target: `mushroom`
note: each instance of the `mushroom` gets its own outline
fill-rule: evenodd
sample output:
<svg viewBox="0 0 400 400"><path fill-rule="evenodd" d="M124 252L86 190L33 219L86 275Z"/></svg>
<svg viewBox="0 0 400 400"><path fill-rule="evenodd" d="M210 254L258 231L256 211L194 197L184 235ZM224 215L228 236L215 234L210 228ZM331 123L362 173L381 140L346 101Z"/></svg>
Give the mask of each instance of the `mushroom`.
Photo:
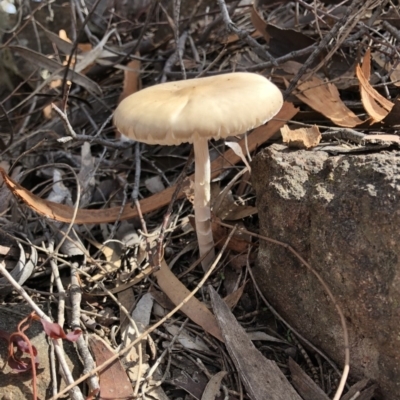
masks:
<svg viewBox="0 0 400 400"><path fill-rule="evenodd" d="M208 139L219 139L244 133L263 124L276 115L282 106L283 100L280 90L265 77L252 73L243 72L165 83L146 88L127 97L118 106L114 115L114 124L121 133L126 138L149 144L176 145L186 142L193 143L195 158L195 171L194 202L195 220L200 256L204 257L202 263L203 269L207 270L215 257L213 236L211 226L210 195L210 160L208 146Z"/></svg>

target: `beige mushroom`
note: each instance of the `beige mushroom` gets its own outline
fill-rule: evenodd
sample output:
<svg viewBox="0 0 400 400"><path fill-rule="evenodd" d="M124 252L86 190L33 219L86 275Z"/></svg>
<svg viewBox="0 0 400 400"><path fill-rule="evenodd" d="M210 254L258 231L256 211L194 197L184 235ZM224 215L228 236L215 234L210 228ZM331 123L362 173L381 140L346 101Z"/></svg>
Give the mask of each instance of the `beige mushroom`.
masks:
<svg viewBox="0 0 400 400"><path fill-rule="evenodd" d="M210 162L208 146L208 139L218 139L240 134L263 124L277 114L283 103L282 94L276 86L263 76L251 73L231 73L216 76L164 83L149 87L126 98L119 104L114 115L114 123L121 134L130 139L149 144L176 145L186 142L193 143L195 156L195 175L194 202L196 230L198 239L200 256L205 256L202 263L203 269L207 270L215 256L211 222L210 199Z"/></svg>

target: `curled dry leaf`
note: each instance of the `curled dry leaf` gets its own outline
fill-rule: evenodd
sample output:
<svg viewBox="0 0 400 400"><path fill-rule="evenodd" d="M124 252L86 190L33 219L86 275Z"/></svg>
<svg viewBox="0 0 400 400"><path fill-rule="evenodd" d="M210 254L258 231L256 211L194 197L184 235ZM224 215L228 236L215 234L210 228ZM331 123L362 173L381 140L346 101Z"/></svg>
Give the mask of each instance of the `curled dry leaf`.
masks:
<svg viewBox="0 0 400 400"><path fill-rule="evenodd" d="M316 111L320 113L332 121L336 125L344 127L354 127L363 123L343 102L340 98L339 92L337 88L334 84L325 82L321 79L315 76L310 79L298 85L298 89L295 94L297 98Z"/></svg>
<svg viewBox="0 0 400 400"><path fill-rule="evenodd" d="M314 147L320 143L322 137L320 132L318 126L314 125L311 127L304 127L297 129L292 130L285 124L281 129L282 138L284 143L286 143L289 147L303 149L308 149Z"/></svg>
<svg viewBox="0 0 400 400"><path fill-rule="evenodd" d="M364 57L361 67L357 64L356 69L356 74L360 84L360 89L362 102L365 109L372 119L372 123L380 122L386 117L393 107L395 105L384 97L372 87L369 82L371 71L371 58L370 49L368 49Z"/></svg>
<svg viewBox="0 0 400 400"><path fill-rule="evenodd" d="M19 240L14 243L19 247L20 252L18 262L12 266L11 275L21 286L29 279L33 272L37 264L38 260L38 254L36 249L33 245L28 247L31 242L25 236L18 233L14 232L14 235L21 238L26 243L24 248ZM0 287L3 295L4 295L12 291L13 287L9 282L7 278L3 277L4 278L0 278ZM12 261L6 260L2 262L4 262L7 268ZM27 254L30 256L27 259Z"/></svg>
<svg viewBox="0 0 400 400"><path fill-rule="evenodd" d="M233 142L227 141L224 143L234 151L236 155L238 155L246 166L249 171L251 172L251 168L244 154L241 146L236 142Z"/></svg>
<svg viewBox="0 0 400 400"><path fill-rule="evenodd" d="M130 219L138 216L137 210L131 204L127 205L121 210L120 206L104 209L95 210L89 209L78 209L76 213L74 208L63 204L59 204L47 201L35 195L10 178L2 168L0 168L0 173L8 187L16 197L20 199L34 211L49 218L63 222L70 223L73 219L76 224L95 224L112 222ZM294 107L292 103L284 103L282 108L275 118L266 124L255 129L247 138L248 146L250 152L266 141L278 131L286 121L294 117L297 113L298 109ZM162 207L168 205L176 189L174 184L163 191L140 201L140 205L142 214L149 213ZM228 166L230 167L242 160L230 149L211 163L211 176L213 179L219 176L224 167ZM245 141L243 138L239 143L243 150L245 148ZM178 194L177 198L185 197L183 192Z"/></svg>

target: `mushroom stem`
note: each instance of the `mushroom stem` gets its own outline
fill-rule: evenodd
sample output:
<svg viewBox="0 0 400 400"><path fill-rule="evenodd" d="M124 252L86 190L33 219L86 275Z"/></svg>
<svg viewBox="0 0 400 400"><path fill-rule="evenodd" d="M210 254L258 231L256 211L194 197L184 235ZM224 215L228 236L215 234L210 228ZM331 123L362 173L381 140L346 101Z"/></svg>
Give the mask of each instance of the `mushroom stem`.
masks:
<svg viewBox="0 0 400 400"><path fill-rule="evenodd" d="M210 198L210 180L211 176L210 165L210 160L208 146L208 140L205 138L201 138L194 141L195 167L194 207L196 229L199 247L200 257L206 255L202 262L203 271L207 271L215 257L214 241L213 239L211 221Z"/></svg>

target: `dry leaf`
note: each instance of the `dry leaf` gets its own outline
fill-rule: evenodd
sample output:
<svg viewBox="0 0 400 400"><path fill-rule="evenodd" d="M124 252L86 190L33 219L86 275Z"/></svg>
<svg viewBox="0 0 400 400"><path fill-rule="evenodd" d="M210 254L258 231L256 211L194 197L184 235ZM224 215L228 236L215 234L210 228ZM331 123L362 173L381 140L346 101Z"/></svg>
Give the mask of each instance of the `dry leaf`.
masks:
<svg viewBox="0 0 400 400"><path fill-rule="evenodd" d="M5 267L11 267L10 275L12 276L14 280L18 282L18 284L22 286L31 276L38 262L38 254L36 249L34 246L30 246L28 252L28 246L23 247L19 241L16 241L16 243L19 248L20 252L18 261L15 263L10 260L5 259L2 262ZM13 290L12 286L9 282L7 278L1 276L0 281L1 294L4 296ZM27 238L23 237L23 238L27 243L31 243ZM29 256L27 259L27 252Z"/></svg>
<svg viewBox="0 0 400 400"><path fill-rule="evenodd" d="M251 9L251 21L253 25L259 33L263 36L267 43L269 43L271 36L268 34L267 29L267 24L257 11L255 4L254 3Z"/></svg>
<svg viewBox="0 0 400 400"><path fill-rule="evenodd" d="M311 127L304 127L297 129L292 130L285 124L281 129L282 138L284 143L286 143L289 147L303 149L308 149L314 147L320 143L322 137L320 132L318 126L314 125Z"/></svg>
<svg viewBox="0 0 400 400"><path fill-rule="evenodd" d="M368 114L372 119L372 123L380 122L382 120L386 117L394 105L393 103L388 100L379 93L373 88L369 82L371 70L370 49L368 49L364 57L363 62L361 68L358 64L356 67L356 74L360 84L360 89L362 102L364 107Z"/></svg>
<svg viewBox="0 0 400 400"><path fill-rule="evenodd" d="M247 334L248 338L252 341L265 341L278 343L289 344L289 343L283 340L274 337L262 331L250 331L252 332L247 332Z"/></svg>
<svg viewBox="0 0 400 400"><path fill-rule="evenodd" d="M298 85L298 90L295 94L297 98L316 111L320 113L332 121L336 125L344 127L354 127L363 123L342 101L338 89L334 84L326 82L315 76L308 80Z"/></svg>
<svg viewBox="0 0 400 400"><path fill-rule="evenodd" d="M104 270L98 274L91 277L94 281L99 280L109 273L117 271L121 266L121 250L119 245L113 242L107 244L103 244L98 242L90 238L86 239L94 246L103 253L105 257L107 262L103 264Z"/></svg>
<svg viewBox="0 0 400 400"><path fill-rule="evenodd" d="M179 309L193 321L203 328L204 330L223 342L221 333L214 315L210 312L206 305L198 300L194 297L193 297ZM179 304L191 293L176 277L170 270L165 261L163 260L159 271L153 272L158 284L163 291L173 303L175 305Z"/></svg>
<svg viewBox="0 0 400 400"><path fill-rule="evenodd" d="M235 308L241 297L242 297L246 282L243 285L239 287L239 288L228 295L224 298L225 303L226 303L231 310Z"/></svg>
<svg viewBox="0 0 400 400"><path fill-rule="evenodd" d="M216 374L212 376L205 389L201 398L201 400L215 400L218 394L219 394L220 388L223 378L227 375L227 371L221 371Z"/></svg>
<svg viewBox="0 0 400 400"><path fill-rule="evenodd" d="M235 153L235 154L239 156L249 171L251 172L251 168L247 160L239 143L235 142L225 141L225 144L232 149Z"/></svg>
<svg viewBox="0 0 400 400"><path fill-rule="evenodd" d="M124 75L123 90L119 98L120 103L123 99L136 92L140 89L140 68L141 64L139 60L131 60L127 65L127 69L124 70Z"/></svg>
<svg viewBox="0 0 400 400"><path fill-rule="evenodd" d="M193 337L189 332L185 329L178 334L180 328L176 325L167 325L165 328L170 334L174 336L178 335L177 340L184 348L198 351L207 352L211 351L205 342L198 336Z"/></svg>
<svg viewBox="0 0 400 400"><path fill-rule="evenodd" d="M116 359L113 363L99 373L100 395L100 399L129 399L134 398L134 394L131 382L129 380L120 360ZM89 345L95 359L97 365L101 365L115 354L114 350L110 347L108 343L97 335L89 335Z"/></svg>
<svg viewBox="0 0 400 400"><path fill-rule="evenodd" d="M76 64L74 69L78 72L82 72L86 71L91 68L91 67L102 55L104 47L108 40L111 35L116 31L113 29L107 33L97 45L93 48L90 46L86 48L90 48L90 50L82 54L82 58ZM85 48L84 46L80 48Z"/></svg>
<svg viewBox="0 0 400 400"><path fill-rule="evenodd" d="M383 122L385 126L395 127L400 125L400 97L398 96L394 101L394 106L382 122Z"/></svg>
<svg viewBox="0 0 400 400"><path fill-rule="evenodd" d="M233 236L227 246L227 248L237 253L242 253L247 252L249 246L251 242L244 236L242 232L237 231ZM226 228L222 226L218 223L219 218L215 217L212 222L212 228L214 239L217 244L217 247L220 247L225 242L229 235L230 231ZM243 226L243 224L238 224L238 226Z"/></svg>
<svg viewBox="0 0 400 400"><path fill-rule="evenodd" d="M47 70L53 74L51 79L63 78L64 72L64 66L56 60L48 58L42 54L27 48L19 46L9 46L9 48L13 50L18 52L20 56L40 67ZM102 91L100 87L97 83L83 75L70 69L67 74L67 79L74 82L79 85L87 89L91 93L97 96L102 96Z"/></svg>
<svg viewBox="0 0 400 400"><path fill-rule="evenodd" d="M166 189L165 188L165 187L160 176L158 175L152 177L151 178L145 179L144 183L148 191L153 194L161 192Z"/></svg>

